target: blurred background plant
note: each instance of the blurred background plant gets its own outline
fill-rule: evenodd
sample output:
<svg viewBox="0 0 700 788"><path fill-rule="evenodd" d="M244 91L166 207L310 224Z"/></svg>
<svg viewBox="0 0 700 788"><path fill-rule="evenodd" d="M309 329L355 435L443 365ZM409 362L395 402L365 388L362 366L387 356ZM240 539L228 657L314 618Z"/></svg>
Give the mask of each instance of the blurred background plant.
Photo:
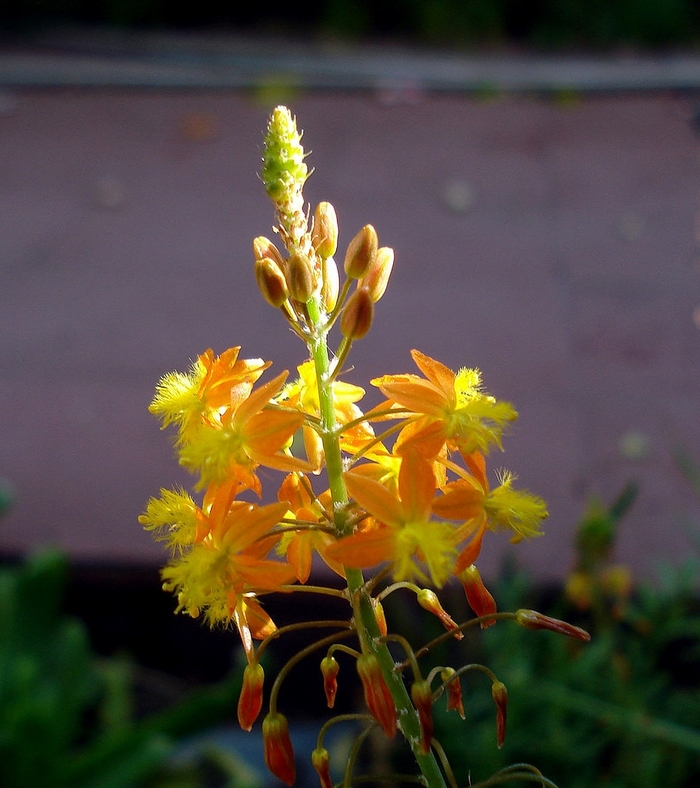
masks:
<svg viewBox="0 0 700 788"><path fill-rule="evenodd" d="M44 550L19 565L0 568L0 784L5 788L34 788L41 785L71 788L193 788L209 785L249 788L257 783L232 752L209 745L193 749L191 758L174 758L180 742L189 735L210 728L230 716L241 686L237 671L220 683L189 691L184 698L162 710L142 716L137 713L137 668L129 658L99 658L92 650L84 622L63 612L63 599L69 567L64 556L55 550Z"/></svg>
<svg viewBox="0 0 700 788"><path fill-rule="evenodd" d="M517 627L494 626L471 644L477 658L491 665L509 689L508 732L503 749L496 749L490 692L476 683L464 690L467 727L436 705L436 736L448 752L462 752L471 772L457 775L460 784L476 781L506 765L526 758L557 784L571 788L589 788L593 785L620 788L689 788L698 784L700 771L700 607L697 597L700 563L695 555L683 565L661 567L656 582L634 582L625 568L612 562L619 524L634 502L637 487L630 483L609 507L591 501L577 528L577 562L564 589L542 590L525 574L508 565L493 592L501 607L530 606L588 628L593 642L583 645L545 632L538 638Z"/></svg>
<svg viewBox="0 0 700 788"><path fill-rule="evenodd" d="M514 43L540 47L569 47L662 46L696 43L700 37L700 14L697 4L691 0L618 0L612 3L601 0L540 0L530 3L514 0L320 0L294 5L273 0L263 5L204 0L195 4L174 4L159 0L17 0L2 6L0 18L6 29L24 29L38 25L62 23L84 23L123 27L199 28L204 27L229 28L296 35L300 33L330 35L346 39L380 37L433 45L495 44Z"/></svg>

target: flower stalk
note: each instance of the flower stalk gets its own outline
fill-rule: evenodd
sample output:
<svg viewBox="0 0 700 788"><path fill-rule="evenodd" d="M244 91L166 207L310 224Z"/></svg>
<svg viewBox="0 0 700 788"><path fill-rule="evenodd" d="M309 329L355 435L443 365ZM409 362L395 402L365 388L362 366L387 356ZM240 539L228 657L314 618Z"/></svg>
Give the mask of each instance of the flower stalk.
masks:
<svg viewBox="0 0 700 788"><path fill-rule="evenodd" d="M483 392L479 370L463 368L456 372L417 350L410 352L419 373L385 375L370 381L386 400L365 413L358 404L365 390L341 379L351 350L372 328L375 305L384 296L394 264L394 250L380 246L376 230L368 223L353 237L345 253L341 276L334 258L338 250L339 226L334 207L324 201L312 212L304 202L303 187L309 173L296 121L285 106L272 112L265 139L262 180L276 210L278 246L263 235L253 239L254 273L263 301L275 309L304 344L307 357L298 367L298 379L284 371L267 382L258 382L271 362L240 358L238 346L216 356L211 349L200 355L187 373L170 372L159 382L150 411L177 430L175 444L182 465L196 475L201 501L180 489L152 498L139 521L170 548L172 558L163 570L164 587L177 595L179 612L237 628L247 658L238 710L240 727L251 730L262 709L265 676L259 660L272 641L288 633L330 628L335 632L313 639L286 662L272 683L262 733L269 771L290 786L297 776L287 718L278 708L280 689L294 667L320 648L327 650L320 669L328 707L334 708L340 667L333 653L354 660L370 714L333 717L371 722L357 737L346 763L344 785L352 784L357 757L374 723L390 738L402 736L413 752L417 774L400 778L431 788L455 788L447 752L433 739L432 703L446 691L449 707L464 716L460 674L477 669L490 677L497 711L497 744L502 745L505 729L507 689L484 665L440 666L423 673L419 663L439 642L461 639L464 630L508 620L528 629L547 629L584 640L588 633L531 611L499 612L475 565L487 532L508 529L514 542L539 536L547 508L539 497L513 488L514 475L504 472L492 489L486 467L487 452L500 447L504 431L517 415L512 406ZM300 621L278 629L258 599L263 593L297 591L332 594L348 601L348 620ZM440 619L446 633L419 647L391 632L380 601L397 588L410 588L416 608ZM458 624L442 606L437 591L449 581L460 582L476 617ZM316 556L346 581L344 590L307 585ZM323 788L331 788L330 756L322 741L325 724L311 760ZM259 468L284 474L274 503L260 504L269 474L259 475ZM398 666L388 645L399 641L407 660ZM324 471L328 489L319 492L313 480ZM338 642L347 636L356 639L356 648ZM438 674L443 684L434 693L430 685ZM332 329L341 336L333 348Z"/></svg>

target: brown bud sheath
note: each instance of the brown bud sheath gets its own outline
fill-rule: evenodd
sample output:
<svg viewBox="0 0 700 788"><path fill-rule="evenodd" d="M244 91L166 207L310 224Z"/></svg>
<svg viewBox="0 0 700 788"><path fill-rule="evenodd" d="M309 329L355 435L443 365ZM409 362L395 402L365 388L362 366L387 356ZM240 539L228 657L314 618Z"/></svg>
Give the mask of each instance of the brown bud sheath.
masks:
<svg viewBox="0 0 700 788"><path fill-rule="evenodd" d="M447 631L457 630L457 624L447 613L442 606L436 593L430 589L421 589L417 595L417 600L422 607L437 616ZM455 632L455 639L462 639L464 634L460 631Z"/></svg>
<svg viewBox="0 0 700 788"><path fill-rule="evenodd" d="M328 751L325 747L317 747L311 754L312 765L319 776L321 788L333 788L333 782L330 771L330 755Z"/></svg>
<svg viewBox="0 0 700 788"><path fill-rule="evenodd" d="M290 295L297 301L301 303L305 303L310 299L314 292L315 288L315 278L312 264L310 260L305 256L296 253L291 255L287 261L287 283Z"/></svg>
<svg viewBox="0 0 700 788"><path fill-rule="evenodd" d="M324 690L326 697L328 708L333 708L335 701L338 686L337 681L337 676L339 672L339 664L333 656L326 656L321 662L320 666L324 681Z"/></svg>
<svg viewBox="0 0 700 788"><path fill-rule="evenodd" d="M507 709L507 700L508 694L505 686L501 681L497 681L492 684L492 696L496 705L497 719L497 745L499 749L503 746L506 733Z"/></svg>
<svg viewBox="0 0 700 788"><path fill-rule="evenodd" d="M484 585L477 567L472 564L459 573L458 577L464 588L468 603L477 616L481 617L493 613L497 613L497 608L496 603L493 597ZM496 623L495 619L486 619L480 623L482 629L489 627Z"/></svg>
<svg viewBox="0 0 700 788"><path fill-rule="evenodd" d="M269 239L263 236L258 236L253 241L253 245L254 257L256 260L268 257L275 261L283 271L285 267L285 262L281 253L274 243Z"/></svg>
<svg viewBox="0 0 700 788"><path fill-rule="evenodd" d="M382 727L386 736L391 739L395 736L397 728L397 714L393 698L385 682L378 659L374 654L362 654L356 661L357 670L362 682L365 700L371 714Z"/></svg>
<svg viewBox="0 0 700 788"><path fill-rule="evenodd" d="M413 683L411 687L411 698L418 714L422 734L420 749L423 755L430 752L433 734L432 705L432 692L429 682L425 680L421 680Z"/></svg>
<svg viewBox="0 0 700 788"><path fill-rule="evenodd" d="M589 633L583 629L570 624L564 621L544 615L534 610L522 609L516 610L516 623L524 628L532 630L540 630L544 629L552 631L583 641L590 641L591 637Z"/></svg>
<svg viewBox="0 0 700 788"><path fill-rule="evenodd" d="M394 250L388 247L381 247L364 275L360 280L359 284L364 287L368 288L371 298L374 303L378 302L385 293L392 270L394 259Z"/></svg>
<svg viewBox="0 0 700 788"><path fill-rule="evenodd" d="M283 782L290 786L295 782L296 774L294 754L289 732L287 719L280 712L271 712L263 719L262 730L265 762L271 773Z"/></svg>
<svg viewBox="0 0 700 788"><path fill-rule="evenodd" d="M259 259L255 261L255 274L257 283L261 293L267 302L278 309L288 298L287 284L284 275L276 262L268 257Z"/></svg>
<svg viewBox="0 0 700 788"><path fill-rule="evenodd" d="M312 244L318 256L323 259L331 257L335 254L337 248L338 230L338 224L335 210L331 203L325 202L320 202L315 211L313 225L311 235Z"/></svg>
<svg viewBox="0 0 700 788"><path fill-rule="evenodd" d="M263 667L259 663L255 662L245 666L243 677L243 681L237 709L239 724L243 730L250 731L262 708L263 696L264 674Z"/></svg>
<svg viewBox="0 0 700 788"><path fill-rule="evenodd" d="M376 256L378 247L378 241L376 231L372 225L365 225L356 235L349 244L345 257L344 264L344 269L347 276L353 279L358 279L364 276Z"/></svg>
<svg viewBox="0 0 700 788"><path fill-rule="evenodd" d="M363 338L368 332L371 326L373 318L373 303L366 288L358 288L350 297L343 308L340 320L340 328L343 335L348 339L355 340Z"/></svg>
<svg viewBox="0 0 700 788"><path fill-rule="evenodd" d="M338 267L333 257L321 258L321 275L322 279L321 288L321 296L322 304L327 312L331 312L336 305L338 298L340 288Z"/></svg>
<svg viewBox="0 0 700 788"><path fill-rule="evenodd" d="M453 668L447 667L442 670L440 674L441 680L446 683L447 703L447 711L453 710L457 711L461 718L465 720L461 683L458 676L448 681L456 672Z"/></svg>

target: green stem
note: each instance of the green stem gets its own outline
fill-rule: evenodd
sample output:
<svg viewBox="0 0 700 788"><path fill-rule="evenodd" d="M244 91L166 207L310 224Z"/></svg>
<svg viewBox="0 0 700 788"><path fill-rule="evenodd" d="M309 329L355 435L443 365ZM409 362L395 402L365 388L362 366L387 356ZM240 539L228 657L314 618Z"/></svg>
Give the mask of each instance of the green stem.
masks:
<svg viewBox="0 0 700 788"><path fill-rule="evenodd" d="M448 788L434 752L420 753L422 733L419 720L408 691L400 674L395 668L394 659L382 637L361 569L346 568L346 577L358 634L363 651L372 653L377 657L385 680L396 706L400 728L411 748L428 788ZM341 537L349 534L350 530L346 508L348 496L343 477L343 462L336 427L331 373L327 341L327 328L324 329L320 306L316 298L312 298L306 305L312 329L311 353L315 367L319 399L321 423L321 435L324 449L328 481L333 503L336 533Z"/></svg>

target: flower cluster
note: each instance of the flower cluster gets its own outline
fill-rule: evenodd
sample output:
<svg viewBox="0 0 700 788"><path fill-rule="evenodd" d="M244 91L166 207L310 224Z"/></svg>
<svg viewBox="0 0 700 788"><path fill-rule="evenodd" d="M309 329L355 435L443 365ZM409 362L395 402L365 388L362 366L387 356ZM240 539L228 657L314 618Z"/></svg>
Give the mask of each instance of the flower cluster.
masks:
<svg viewBox="0 0 700 788"><path fill-rule="evenodd" d="M173 425L180 464L195 475L201 503L182 489L164 490L149 502L140 522L171 548L171 559L163 571L164 587L178 596L178 609L194 617L203 615L210 624L235 624L248 658L239 708L240 725L249 731L261 709L264 678L255 644L277 630L258 596L308 582L315 554L346 581L352 614L347 626L356 632L360 650L342 647L356 658L369 710L390 737L397 731L397 704L409 705L415 720L418 759L426 779L436 785L435 768L419 761L431 752L430 705L444 689L450 708L462 710L459 671L444 666L425 680L416 664L410 698L389 657L381 605L362 573L381 566L397 587L412 588L420 605L437 615L453 636L461 637L462 629L451 619L427 585L438 589L454 577L461 583L482 627L495 623L498 611L475 566L487 531L508 530L513 541L539 536L547 508L539 497L516 489L511 472L501 472L493 485L485 462L517 415L512 406L483 391L479 370L464 368L456 372L416 349L411 353L417 372L385 375L371 381L384 401L363 412L364 389L339 379L350 350L371 328L375 306L385 293L394 261L393 250L379 245L375 228L366 224L347 245L341 272L336 260L339 230L335 211L328 202L309 213L301 192L308 173L295 121L287 109L279 106L272 114L265 141L262 180L276 208L278 244L260 235L253 242L255 276L262 295L302 340L307 353L290 382L287 370L262 383L261 378L272 363L258 358L242 359L238 346L217 355L206 349L185 373L172 372L160 379L150 409L166 427ZM295 775L286 720L277 710L274 692L263 728L268 765L276 775L291 785ZM329 706L333 706L338 668L332 645L321 666ZM261 482L260 467L282 472L274 504ZM505 688L492 676L501 742L505 723ZM321 741L313 757L324 785L330 781ZM332 327L339 327L339 342L333 351L329 345ZM430 682L437 677L443 684L434 692Z"/></svg>

